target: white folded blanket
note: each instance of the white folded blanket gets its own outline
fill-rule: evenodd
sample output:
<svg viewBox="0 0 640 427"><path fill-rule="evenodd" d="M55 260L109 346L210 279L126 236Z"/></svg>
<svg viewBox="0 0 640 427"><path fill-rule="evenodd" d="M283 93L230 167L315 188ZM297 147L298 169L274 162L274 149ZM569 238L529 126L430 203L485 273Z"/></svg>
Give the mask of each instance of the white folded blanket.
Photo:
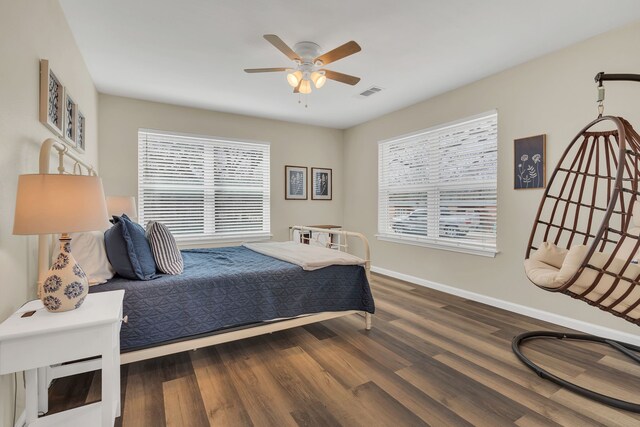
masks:
<svg viewBox="0 0 640 427"><path fill-rule="evenodd" d="M332 249L289 241L287 242L244 243L243 246L256 252L284 261L295 264L308 271L317 270L332 265L365 265L365 260L350 254Z"/></svg>

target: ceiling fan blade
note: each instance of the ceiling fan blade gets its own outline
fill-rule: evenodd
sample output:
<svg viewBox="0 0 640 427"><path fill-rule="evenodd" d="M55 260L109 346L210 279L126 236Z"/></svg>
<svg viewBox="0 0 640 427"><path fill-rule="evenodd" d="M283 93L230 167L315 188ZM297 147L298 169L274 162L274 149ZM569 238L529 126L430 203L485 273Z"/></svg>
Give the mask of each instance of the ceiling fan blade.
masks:
<svg viewBox="0 0 640 427"><path fill-rule="evenodd" d="M274 72L280 72L285 71L288 69L286 68L256 68L254 69L245 69L243 70L247 73L255 73Z"/></svg>
<svg viewBox="0 0 640 427"><path fill-rule="evenodd" d="M293 93L299 93L300 85L301 87L302 80L300 80L297 86L294 88Z"/></svg>
<svg viewBox="0 0 640 427"><path fill-rule="evenodd" d="M354 41L350 41L322 55L315 58L314 62L321 61L323 65L325 65L361 51L361 47Z"/></svg>
<svg viewBox="0 0 640 427"><path fill-rule="evenodd" d="M324 71L327 78L333 80L343 83L351 85L356 85L360 80L360 78L354 76L333 71L325 69L320 70Z"/></svg>
<svg viewBox="0 0 640 427"><path fill-rule="evenodd" d="M299 56L283 41L276 35L272 34L266 34L262 36L275 47L283 53L292 60L300 60Z"/></svg>

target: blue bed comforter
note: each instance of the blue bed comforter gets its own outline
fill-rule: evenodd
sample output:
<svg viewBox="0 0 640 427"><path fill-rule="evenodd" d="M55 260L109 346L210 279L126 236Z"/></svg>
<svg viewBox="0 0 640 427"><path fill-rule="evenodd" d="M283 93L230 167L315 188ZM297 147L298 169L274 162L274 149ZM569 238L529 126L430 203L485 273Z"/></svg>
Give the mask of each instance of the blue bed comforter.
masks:
<svg viewBox="0 0 640 427"><path fill-rule="evenodd" d="M184 273L176 276L164 275L153 281L133 281L117 276L102 285L90 287L91 293L125 289L124 314L129 316L129 324L123 324L121 332L121 350L132 350L235 326L240 326L273 319L329 311L361 310L373 313L375 308L364 268L360 266L332 266L313 271L305 271L299 266L257 253L243 247L229 247L225 248L182 250L185 266Z"/></svg>

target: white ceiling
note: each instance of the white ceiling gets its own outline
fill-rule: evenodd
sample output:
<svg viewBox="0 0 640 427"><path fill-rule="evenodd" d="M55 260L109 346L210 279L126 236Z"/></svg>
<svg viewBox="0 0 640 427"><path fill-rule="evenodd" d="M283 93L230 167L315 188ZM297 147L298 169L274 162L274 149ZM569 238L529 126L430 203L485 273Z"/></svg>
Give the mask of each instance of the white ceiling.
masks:
<svg viewBox="0 0 640 427"><path fill-rule="evenodd" d="M98 90L104 93L221 111L338 128L347 128L471 82L526 61L636 20L640 19L640 0L447 0L296 0L59 0ZM305 108L287 84L285 73L245 74L243 68L282 67L292 64L287 58L261 37L269 33L276 34L292 47L298 41L314 41L327 51L353 39L362 46L362 52L331 64L327 68L361 77L360 83L353 87L332 81L308 96L309 107ZM385 90L367 99L356 95L374 84Z"/></svg>

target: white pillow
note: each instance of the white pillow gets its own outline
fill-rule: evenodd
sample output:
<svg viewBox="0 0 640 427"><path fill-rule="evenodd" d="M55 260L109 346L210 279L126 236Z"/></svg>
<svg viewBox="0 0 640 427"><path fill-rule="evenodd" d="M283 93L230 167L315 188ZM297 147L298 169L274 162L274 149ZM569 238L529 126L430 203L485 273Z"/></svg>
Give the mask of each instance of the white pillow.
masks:
<svg viewBox="0 0 640 427"><path fill-rule="evenodd" d="M70 233L71 241L71 253L77 262L86 274L90 286L101 284L112 278L115 272L108 260L105 247L103 231L90 231L92 232L74 233ZM57 257L58 253L56 249L53 253L53 258Z"/></svg>

